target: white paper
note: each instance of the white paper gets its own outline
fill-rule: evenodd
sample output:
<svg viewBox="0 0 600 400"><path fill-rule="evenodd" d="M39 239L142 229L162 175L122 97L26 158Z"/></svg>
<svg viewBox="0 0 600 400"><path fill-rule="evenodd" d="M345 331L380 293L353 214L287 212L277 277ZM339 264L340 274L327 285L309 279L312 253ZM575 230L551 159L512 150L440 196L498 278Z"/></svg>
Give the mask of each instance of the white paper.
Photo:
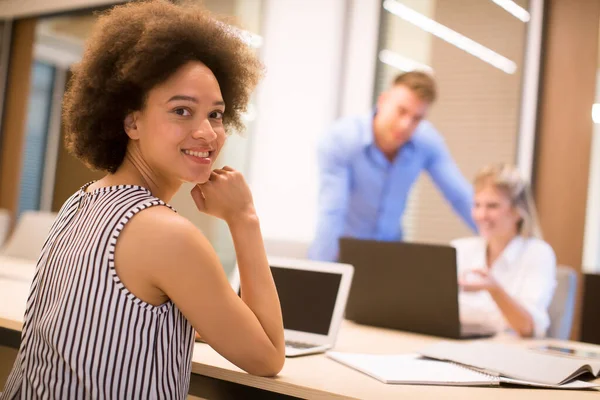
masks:
<svg viewBox="0 0 600 400"><path fill-rule="evenodd" d="M471 370L454 364L432 360L423 359L415 354L381 355L333 352L327 352L328 357L373 377L385 383L419 384L434 385L498 385L500 380L496 377Z"/></svg>

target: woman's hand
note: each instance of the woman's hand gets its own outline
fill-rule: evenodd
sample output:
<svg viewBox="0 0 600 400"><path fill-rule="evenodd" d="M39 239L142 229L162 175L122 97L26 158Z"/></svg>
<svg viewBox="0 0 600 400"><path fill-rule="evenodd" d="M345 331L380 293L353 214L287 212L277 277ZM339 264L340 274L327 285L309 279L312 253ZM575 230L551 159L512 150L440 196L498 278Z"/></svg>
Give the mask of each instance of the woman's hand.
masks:
<svg viewBox="0 0 600 400"><path fill-rule="evenodd" d="M192 189L191 194L194 201L200 211L224 220L229 223L240 217L251 216L255 216L255 210L251 193L249 188L242 174L230 167L225 166L221 169L217 169L212 172L209 180L205 183L197 185Z"/></svg>
<svg viewBox="0 0 600 400"><path fill-rule="evenodd" d="M459 280L459 284L462 290L466 292L474 292L483 290L487 291L500 310L510 326L522 337L531 337L534 333L535 326L532 315L515 299L511 297L493 277L490 273L488 269L474 269L463 275Z"/></svg>
<svg viewBox="0 0 600 400"><path fill-rule="evenodd" d="M460 288L466 292L474 292L478 291L485 290L489 292L495 291L498 287L498 283L489 272L487 269L475 269L465 273L459 280L459 284Z"/></svg>

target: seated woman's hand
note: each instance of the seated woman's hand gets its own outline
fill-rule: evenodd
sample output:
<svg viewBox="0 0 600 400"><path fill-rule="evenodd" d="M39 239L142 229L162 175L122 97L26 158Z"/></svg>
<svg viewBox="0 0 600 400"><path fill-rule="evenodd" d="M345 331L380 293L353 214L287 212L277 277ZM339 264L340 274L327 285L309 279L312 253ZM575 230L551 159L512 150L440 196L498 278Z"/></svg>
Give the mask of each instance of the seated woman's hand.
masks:
<svg viewBox="0 0 600 400"><path fill-rule="evenodd" d="M489 272L487 269L474 269L463 274L459 281L459 285L462 290L466 292L474 292L484 290L488 291L492 291L498 287L498 283Z"/></svg>
<svg viewBox="0 0 600 400"><path fill-rule="evenodd" d="M225 166L221 169L215 169L207 182L197 185L192 189L191 194L197 206L200 211L224 220L230 222L241 216L255 215L254 204L250 190L242 174L230 167Z"/></svg>

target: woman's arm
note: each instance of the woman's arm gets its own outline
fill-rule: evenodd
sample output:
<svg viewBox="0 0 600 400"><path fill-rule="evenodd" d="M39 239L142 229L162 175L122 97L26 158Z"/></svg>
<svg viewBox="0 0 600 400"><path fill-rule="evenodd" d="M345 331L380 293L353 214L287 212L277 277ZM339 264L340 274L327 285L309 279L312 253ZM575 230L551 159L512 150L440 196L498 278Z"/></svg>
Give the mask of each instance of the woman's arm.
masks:
<svg viewBox="0 0 600 400"><path fill-rule="evenodd" d="M218 257L206 237L190 222L165 207L153 207L137 214L126 226L119 239L115 255L117 272L128 289L138 297L162 298L162 302L170 299L180 310L206 342L227 359L244 370L255 375L270 376L275 375L283 368L285 353L282 316L278 297L266 256L259 224L248 189L241 175L233 170L211 176L211 182L194 189L193 196L200 210L224 219L229 225L235 246L243 292L242 300L232 290Z"/></svg>
<svg viewBox="0 0 600 400"><path fill-rule="evenodd" d="M229 226L235 248L240 278L240 284L242 300L254 313L279 356L284 357L285 348L281 310L278 296L266 255L258 219L256 214L248 214L230 222Z"/></svg>
<svg viewBox="0 0 600 400"><path fill-rule="evenodd" d="M548 312L548 308L553 297L556 284L556 258L554 252L550 246L541 239L529 238L524 250L514 267L519 269L519 273L510 284L516 286L509 288L500 286L487 270L472 270L471 273L475 273L480 276L473 281L461 279L460 284L463 290L468 291L487 290L512 328L522 336L527 337L533 336L538 337L544 336L550 323ZM508 291L513 294L509 295Z"/></svg>
<svg viewBox="0 0 600 400"><path fill-rule="evenodd" d="M499 308L509 324L521 337L531 337L534 333L534 322L531 314L504 290L487 270L476 269L468 273L479 275L474 280L461 280L460 285L463 290L469 292L484 290L488 292Z"/></svg>
<svg viewBox="0 0 600 400"><path fill-rule="evenodd" d="M521 337L532 337L534 333L534 322L532 317L529 312L507 293L500 285L497 284L488 290L491 296L498 306L509 324Z"/></svg>

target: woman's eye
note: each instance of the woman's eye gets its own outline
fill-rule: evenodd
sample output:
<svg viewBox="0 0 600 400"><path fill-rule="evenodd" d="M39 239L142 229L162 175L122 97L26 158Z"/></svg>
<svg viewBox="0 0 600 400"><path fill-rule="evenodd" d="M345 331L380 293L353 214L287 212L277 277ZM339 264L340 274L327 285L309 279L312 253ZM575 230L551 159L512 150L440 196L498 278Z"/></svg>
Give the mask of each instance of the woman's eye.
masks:
<svg viewBox="0 0 600 400"><path fill-rule="evenodd" d="M188 109L182 108L178 108L174 110L174 113L180 116L190 116L191 114Z"/></svg>
<svg viewBox="0 0 600 400"><path fill-rule="evenodd" d="M210 114L210 118L217 119L222 119L223 117L223 112L221 111L214 111Z"/></svg>

